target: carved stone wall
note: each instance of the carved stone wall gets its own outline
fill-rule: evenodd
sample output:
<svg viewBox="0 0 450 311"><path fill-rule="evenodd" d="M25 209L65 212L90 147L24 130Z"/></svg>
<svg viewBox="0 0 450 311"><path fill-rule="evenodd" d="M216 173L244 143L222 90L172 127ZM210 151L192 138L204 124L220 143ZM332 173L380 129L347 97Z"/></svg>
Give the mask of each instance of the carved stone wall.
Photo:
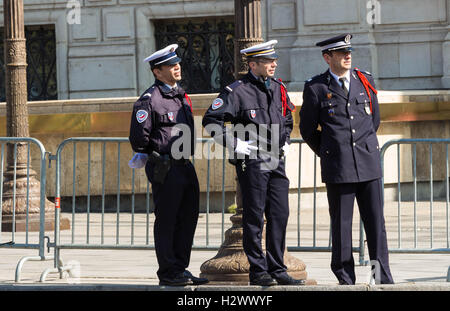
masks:
<svg viewBox="0 0 450 311"><path fill-rule="evenodd" d="M288 83L290 91L302 91L305 80L325 70L326 66L315 43L328 37L347 32L354 34L352 42L354 46L353 60L355 65L372 73L376 78L378 88L388 90L411 89L433 89L450 88L450 39L449 28L450 0L339 0L261 0L262 36L264 40L276 39L280 42L277 46L280 57L277 74ZM154 25L160 19L226 16L234 16L233 1L229 0L69 0L26 0L25 5L25 24L54 24L56 33L58 99L103 97L137 96L153 82L153 75L141 61L155 50ZM67 5L74 2L80 3L80 24L68 24L67 17L73 8ZM380 4L372 8L372 2Z"/></svg>

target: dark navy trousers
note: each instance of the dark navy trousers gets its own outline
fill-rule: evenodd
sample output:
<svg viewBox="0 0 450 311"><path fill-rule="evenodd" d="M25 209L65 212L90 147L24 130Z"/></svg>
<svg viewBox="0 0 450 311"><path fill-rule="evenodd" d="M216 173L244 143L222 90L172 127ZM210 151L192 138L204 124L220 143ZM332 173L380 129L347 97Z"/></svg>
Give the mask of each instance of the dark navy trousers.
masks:
<svg viewBox="0 0 450 311"><path fill-rule="evenodd" d="M152 190L155 207L154 240L155 244L155 250L159 267L157 274L159 278L172 278L177 274L183 272L189 265L192 246L199 213L199 185L194 166L190 163L183 165L173 165L169 171L163 184L156 183L152 183ZM153 174L153 165L147 162L146 169L147 176L151 183Z"/></svg>
<svg viewBox="0 0 450 311"><path fill-rule="evenodd" d="M243 169L240 161L236 167L237 174L241 189L243 208L243 247L248 259L250 266L249 278L253 279L261 275L266 272L274 276L286 273L286 267L283 260L284 255L286 230L289 213L288 197L289 185L289 181L285 173L285 165L283 160L280 160L276 169L270 170L264 170L261 166L261 160L257 159L245 160L245 169ZM262 245L262 237L264 225L264 214L266 217L266 252L264 253Z"/></svg>
<svg viewBox="0 0 450 311"><path fill-rule="evenodd" d="M390 284L394 282L389 267L388 250L383 209L382 186L381 178L370 181L356 183L326 184L332 233L332 252L331 269L341 283L355 284L355 280L354 261L352 253L352 220L355 196L357 201L367 239L370 260L376 260L375 268L379 267L379 282L382 284Z"/></svg>

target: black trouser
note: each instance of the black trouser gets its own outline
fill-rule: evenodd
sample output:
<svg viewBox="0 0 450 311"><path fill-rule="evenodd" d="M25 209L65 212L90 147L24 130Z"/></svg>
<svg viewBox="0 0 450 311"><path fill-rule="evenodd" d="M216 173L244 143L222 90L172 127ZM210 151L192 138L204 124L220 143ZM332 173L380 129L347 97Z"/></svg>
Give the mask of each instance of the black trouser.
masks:
<svg viewBox="0 0 450 311"><path fill-rule="evenodd" d="M332 253L331 268L338 280L348 284L355 284L355 280L354 261L352 253L352 220L355 196L356 198L366 234L370 260L375 260L379 262L373 266L381 268L379 271L380 283L385 284L389 284L393 282L389 266L387 241L383 209L382 188L381 179L377 179L371 181L356 183L326 184L332 232Z"/></svg>
<svg viewBox="0 0 450 311"><path fill-rule="evenodd" d="M177 274L184 271L189 265L193 239L197 223L199 212L199 186L197 176L194 167L189 161L186 165L172 165L167 175L163 184L156 183L152 183L152 189L155 208L154 238L155 242L155 249L159 266L157 273L159 278L172 278ZM151 183L153 174L153 164L147 162L146 169L147 176Z"/></svg>
<svg viewBox="0 0 450 311"><path fill-rule="evenodd" d="M280 160L277 168L273 170L261 170L261 160L246 160L244 171L240 161L236 166L237 174L241 189L243 206L243 246L250 265L250 279L254 279L263 273L267 272L274 276L285 273L286 269L283 260L285 245L286 230L289 213L288 197L289 187L289 181L285 173L285 168L284 161ZM264 223L264 213L267 221L266 228L266 254L264 254L261 242Z"/></svg>

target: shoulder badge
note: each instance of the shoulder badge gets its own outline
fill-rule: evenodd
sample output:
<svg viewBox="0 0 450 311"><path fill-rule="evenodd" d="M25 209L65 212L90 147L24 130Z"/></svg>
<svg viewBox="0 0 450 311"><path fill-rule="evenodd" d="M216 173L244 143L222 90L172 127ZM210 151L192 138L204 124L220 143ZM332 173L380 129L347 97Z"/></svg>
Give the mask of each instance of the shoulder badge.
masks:
<svg viewBox="0 0 450 311"><path fill-rule="evenodd" d="M143 123L148 117L148 112L145 110L138 110L136 113L136 118L138 122L139 123Z"/></svg>
<svg viewBox="0 0 450 311"><path fill-rule="evenodd" d="M212 110L216 110L223 106L224 103L222 99L220 98L216 98L213 102L211 106Z"/></svg>

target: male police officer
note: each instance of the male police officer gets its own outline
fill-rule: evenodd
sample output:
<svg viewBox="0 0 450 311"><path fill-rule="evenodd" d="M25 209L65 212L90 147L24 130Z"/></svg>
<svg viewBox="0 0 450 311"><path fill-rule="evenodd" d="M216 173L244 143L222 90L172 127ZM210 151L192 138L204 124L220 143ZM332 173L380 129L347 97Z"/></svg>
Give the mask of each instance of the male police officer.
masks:
<svg viewBox="0 0 450 311"><path fill-rule="evenodd" d="M236 170L241 189L243 202L243 246L250 265L249 279L251 285L271 286L276 284L293 285L303 285L305 280L295 280L287 274L283 259L285 244L285 235L289 211L288 202L289 181L285 173L285 165L280 148L286 151L293 125L291 112L295 107L290 102L285 88L281 81L273 78L277 64L277 56L273 47L278 41L274 40L239 51L246 56L250 70L246 76L226 87L215 100L204 116L203 125L215 140L225 145L236 153ZM265 213L267 219L266 234L266 254L264 254L261 243ZM236 131L232 134L225 129L225 122L232 122ZM237 130L239 125L246 128L242 131Z"/></svg>
<svg viewBox="0 0 450 311"><path fill-rule="evenodd" d="M370 258L375 267L375 280L385 284L393 282L389 267L387 242L383 211L380 154L376 132L380 123L379 107L372 74L351 67L351 53L352 49L350 41L352 35L346 34L317 43L321 47L324 60L329 66L329 70L307 81L303 93L303 103L300 113L300 129L302 137L312 149L321 159L322 181L326 183L332 231L332 256L331 267L340 284L355 284L354 260L352 254L352 220L354 201L356 197L367 237Z"/></svg>
<svg viewBox="0 0 450 311"><path fill-rule="evenodd" d="M134 151L148 155L148 160L145 167L147 176L152 185L153 196L155 205L155 217L154 230L155 248L159 266L157 273L161 285L183 286L189 284L203 284L209 281L204 278L196 278L186 269L189 265L191 249L199 212L199 185L195 170L188 157L194 153L194 125L191 102L184 90L177 85L177 81L181 80L180 58L176 55L177 44L173 44L154 53L143 61L149 62L156 81L138 100L134 105L130 130L130 142ZM187 143L181 146L184 150L173 148L174 144L182 138L181 134L188 135ZM180 125L184 126L185 131L178 129Z"/></svg>

